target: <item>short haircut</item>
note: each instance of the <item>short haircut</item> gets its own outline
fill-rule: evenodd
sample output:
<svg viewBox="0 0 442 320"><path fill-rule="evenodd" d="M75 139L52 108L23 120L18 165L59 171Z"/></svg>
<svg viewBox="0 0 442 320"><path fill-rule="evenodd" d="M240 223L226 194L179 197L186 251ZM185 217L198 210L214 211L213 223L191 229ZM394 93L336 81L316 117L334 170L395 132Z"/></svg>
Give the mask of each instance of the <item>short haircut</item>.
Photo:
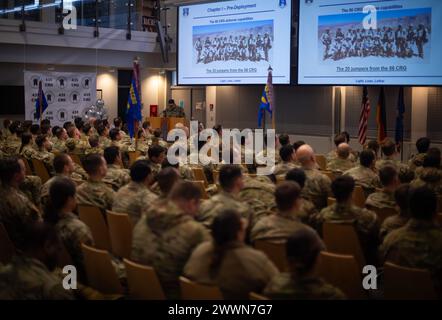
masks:
<svg viewBox="0 0 442 320"><path fill-rule="evenodd" d="M40 128L40 133L43 135L48 135L51 131L51 126L48 124L43 124L43 122Z"/></svg>
<svg viewBox="0 0 442 320"><path fill-rule="evenodd" d="M301 188L296 182L290 181L284 181L276 187L275 194L275 200L279 211L286 211L292 209L295 202L300 196L301 192Z"/></svg>
<svg viewBox="0 0 442 320"><path fill-rule="evenodd" d="M391 184L398 175L396 168L390 165L385 165L387 166L383 166L379 171L379 177L381 182L383 186L387 186Z"/></svg>
<svg viewBox="0 0 442 320"><path fill-rule="evenodd" d="M419 153L427 153L427 152L430 147L431 141L429 138L425 137L420 137L416 142L416 147Z"/></svg>
<svg viewBox="0 0 442 320"><path fill-rule="evenodd" d="M130 172L131 180L138 183L144 182L147 177L152 173L152 171L147 160L138 160L131 165Z"/></svg>
<svg viewBox="0 0 442 320"><path fill-rule="evenodd" d="M192 200L196 199L197 200L201 199L202 194L201 193L200 189L193 183L188 181L178 181L172 188L169 195L170 199L175 200Z"/></svg>
<svg viewBox="0 0 442 320"><path fill-rule="evenodd" d="M149 159L156 158L160 156L161 154L165 152L165 150L162 146L158 145L153 145L148 148L148 152L147 152Z"/></svg>
<svg viewBox="0 0 442 320"><path fill-rule="evenodd" d="M284 145L284 146L280 148L279 153L281 158L284 162L288 162L288 161L292 160L292 156L294 152L294 150L292 146L288 144L289 145Z"/></svg>
<svg viewBox="0 0 442 320"><path fill-rule="evenodd" d="M158 128L154 130L153 134L155 138L160 138L162 133L160 129L159 130Z"/></svg>
<svg viewBox="0 0 442 320"><path fill-rule="evenodd" d="M437 196L435 192L426 186L422 186L414 189L412 188L410 192L410 208L412 217L419 220L432 220L437 211Z"/></svg>
<svg viewBox="0 0 442 320"><path fill-rule="evenodd" d="M87 135L91 131L92 127L92 126L88 123L84 125L83 128L83 133Z"/></svg>
<svg viewBox="0 0 442 320"><path fill-rule="evenodd" d="M381 149L383 154L387 156L393 156L396 151L396 147L395 142L393 142L390 138L389 140L388 138L383 141Z"/></svg>
<svg viewBox="0 0 442 320"><path fill-rule="evenodd" d="M304 187L306 179L306 175L304 171L304 170L297 168L293 169L291 169L286 175L285 180L289 181L293 181L297 183L300 187L302 190Z"/></svg>
<svg viewBox="0 0 442 320"><path fill-rule="evenodd" d="M380 146L377 140L369 140L367 143L367 147L365 147L369 150L371 150L377 154L379 152Z"/></svg>
<svg viewBox="0 0 442 320"><path fill-rule="evenodd" d="M120 127L122 123L122 119L119 117L115 118L114 119L114 125L116 128L120 128Z"/></svg>
<svg viewBox="0 0 442 320"><path fill-rule="evenodd" d="M338 157L342 159L347 159L349 157L350 153L350 148L339 148L339 147L338 145L337 153Z"/></svg>
<svg viewBox="0 0 442 320"><path fill-rule="evenodd" d="M288 261L293 263L296 267L296 272L301 275L309 273L314 267L316 263L317 258L321 251L325 250L325 247L323 243L316 232L313 229L305 227L307 228L301 228L293 233L287 240L286 245L286 253Z"/></svg>
<svg viewBox="0 0 442 320"><path fill-rule="evenodd" d="M347 131L343 131L341 134L345 136L347 144L348 143L350 143L350 135Z"/></svg>
<svg viewBox="0 0 442 320"><path fill-rule="evenodd" d="M3 122L3 127L6 129L10 126L11 122L11 120L9 119L4 119Z"/></svg>
<svg viewBox="0 0 442 320"><path fill-rule="evenodd" d="M97 154L89 154L84 158L82 163L84 169L89 175L93 175L97 173L98 169L103 165L103 158L101 155Z"/></svg>
<svg viewBox="0 0 442 320"><path fill-rule="evenodd" d="M177 170L171 167L170 167L163 169L157 174L156 179L158 183L158 185L162 193L168 195L174 185L180 178L179 174Z"/></svg>
<svg viewBox="0 0 442 320"><path fill-rule="evenodd" d="M73 138L75 137L76 127L74 126L70 126L69 128L68 126L67 133L69 138Z"/></svg>
<svg viewBox="0 0 442 320"><path fill-rule="evenodd" d="M118 146L111 146L104 149L104 153L103 155L107 163L108 164L110 165L115 163L115 162L119 155L120 157L120 150Z"/></svg>
<svg viewBox="0 0 442 320"><path fill-rule="evenodd" d="M410 185L408 184L401 184L396 190L394 195L396 204L399 206L401 213L404 213L409 211L410 190Z"/></svg>
<svg viewBox="0 0 442 320"><path fill-rule="evenodd" d="M54 136L58 137L56 138L61 138L62 134L65 129L61 127L57 127L57 129L53 132L54 134Z"/></svg>
<svg viewBox="0 0 442 320"><path fill-rule="evenodd" d="M99 136L102 136L106 130L107 129L105 125L101 124L97 126L97 132Z"/></svg>
<svg viewBox="0 0 442 320"><path fill-rule="evenodd" d="M352 177L347 175L343 175L343 176L338 177L333 181L331 186L332 190L332 192L338 203L339 202L343 202L347 200L351 197L355 187L355 181Z"/></svg>
<svg viewBox="0 0 442 320"><path fill-rule="evenodd" d="M31 142L32 138L32 134L26 132L22 134L21 139L21 145L23 146L27 145Z"/></svg>
<svg viewBox="0 0 442 320"><path fill-rule="evenodd" d="M89 138L88 140L91 147L92 148L98 147L99 145L99 140L98 136L94 135L90 137Z"/></svg>
<svg viewBox="0 0 442 320"><path fill-rule="evenodd" d="M294 141L293 146L294 150L297 151L301 146L307 144L304 141L300 140L299 140L295 142Z"/></svg>
<svg viewBox="0 0 442 320"><path fill-rule="evenodd" d="M40 130L40 126L37 124L32 124L30 128L30 130L31 134L35 135L39 134Z"/></svg>
<svg viewBox="0 0 442 320"><path fill-rule="evenodd" d="M423 167L428 167L439 168L441 164L441 153L439 149L437 148L430 148L424 158L423 165Z"/></svg>
<svg viewBox="0 0 442 320"><path fill-rule="evenodd" d="M41 122L41 126L46 126L50 127L51 125L51 121L48 119L43 119Z"/></svg>
<svg viewBox="0 0 442 320"><path fill-rule="evenodd" d="M21 126L21 123L18 121L13 121L9 126L8 128L11 133L12 134L18 133L17 132Z"/></svg>
<svg viewBox="0 0 442 320"><path fill-rule="evenodd" d="M340 133L336 135L335 135L334 139L334 143L337 148L341 143L346 143L347 141L346 136L344 134Z"/></svg>
<svg viewBox="0 0 442 320"><path fill-rule="evenodd" d="M74 119L74 123L77 129L81 131L84 125L84 120L83 122L82 118L78 117Z"/></svg>
<svg viewBox="0 0 442 320"><path fill-rule="evenodd" d="M18 157L10 157L0 160L0 178L1 182L5 184L9 184L15 174L19 173L21 170Z"/></svg>
<svg viewBox="0 0 442 320"><path fill-rule="evenodd" d="M63 173L64 168L69 162L69 155L61 153L62 154L56 155L53 161L53 166L56 173L59 174Z"/></svg>
<svg viewBox="0 0 442 320"><path fill-rule="evenodd" d="M363 150L360 154L360 164L365 167L370 167L375 159L375 155L373 151L368 149L367 150Z"/></svg>
<svg viewBox="0 0 442 320"><path fill-rule="evenodd" d="M236 179L242 177L242 172L240 166L237 165L227 164L221 167L219 174L219 182L221 186L224 190L230 190L234 185Z"/></svg>
<svg viewBox="0 0 442 320"><path fill-rule="evenodd" d="M120 134L120 130L117 128L112 128L109 132L109 136L112 141L115 141L117 138L118 134Z"/></svg>
<svg viewBox="0 0 442 320"><path fill-rule="evenodd" d="M39 135L38 135L35 140L36 145L40 148L42 147L44 143L47 138L47 136L43 134Z"/></svg>
<svg viewBox="0 0 442 320"><path fill-rule="evenodd" d="M142 124L142 128L144 129L148 129L150 126L150 122L148 121L144 121Z"/></svg>
<svg viewBox="0 0 442 320"><path fill-rule="evenodd" d="M404 184L407 183L411 183L415 178L415 172L408 166L400 166L399 169L398 175L400 182Z"/></svg>
<svg viewBox="0 0 442 320"><path fill-rule="evenodd" d="M285 145L289 144L290 140L290 139L288 134L280 134L279 137L279 142L281 146L285 146Z"/></svg>
<svg viewBox="0 0 442 320"><path fill-rule="evenodd" d="M63 127L67 132L69 128L75 125L70 121L65 122L63 125Z"/></svg>

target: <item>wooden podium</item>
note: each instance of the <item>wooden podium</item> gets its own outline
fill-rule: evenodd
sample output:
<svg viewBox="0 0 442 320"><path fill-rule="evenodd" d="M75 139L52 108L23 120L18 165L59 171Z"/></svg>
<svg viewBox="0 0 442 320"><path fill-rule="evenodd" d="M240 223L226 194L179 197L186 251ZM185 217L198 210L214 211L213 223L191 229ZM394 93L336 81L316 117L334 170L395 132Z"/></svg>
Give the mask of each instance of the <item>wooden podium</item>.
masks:
<svg viewBox="0 0 442 320"><path fill-rule="evenodd" d="M185 118L171 117L148 117L148 119L147 119L150 123L150 127L155 130L156 129L162 129L166 128L168 132L169 131L175 128L175 127L177 123L181 123L186 126L187 126L187 121Z"/></svg>

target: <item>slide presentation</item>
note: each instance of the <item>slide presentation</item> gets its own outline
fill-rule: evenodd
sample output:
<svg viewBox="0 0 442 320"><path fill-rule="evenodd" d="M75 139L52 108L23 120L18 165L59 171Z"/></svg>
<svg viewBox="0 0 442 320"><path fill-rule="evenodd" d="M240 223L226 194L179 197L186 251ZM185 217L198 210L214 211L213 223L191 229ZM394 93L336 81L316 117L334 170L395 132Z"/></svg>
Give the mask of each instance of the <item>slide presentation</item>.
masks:
<svg viewBox="0 0 442 320"><path fill-rule="evenodd" d="M233 1L214 2L206 4L182 6L178 9L179 18L178 31L178 85L259 84L266 84L269 66L273 69L273 84L290 84L291 34L291 0L238 0Z"/></svg>
<svg viewBox="0 0 442 320"><path fill-rule="evenodd" d="M380 0L376 1L352 0L300 0L299 10L299 39L298 84L344 85L442 85L442 0Z"/></svg>

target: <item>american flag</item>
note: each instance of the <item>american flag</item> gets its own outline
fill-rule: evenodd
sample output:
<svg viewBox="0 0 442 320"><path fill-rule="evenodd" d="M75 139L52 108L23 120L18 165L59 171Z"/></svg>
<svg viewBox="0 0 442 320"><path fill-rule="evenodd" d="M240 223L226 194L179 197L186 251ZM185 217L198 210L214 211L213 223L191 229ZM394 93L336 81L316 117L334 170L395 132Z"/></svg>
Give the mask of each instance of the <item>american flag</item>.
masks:
<svg viewBox="0 0 442 320"><path fill-rule="evenodd" d="M359 126L359 141L361 145L364 145L366 141L367 135L367 129L369 116L371 108L370 105L370 101L368 97L368 89L365 85L363 89L363 94L361 112Z"/></svg>

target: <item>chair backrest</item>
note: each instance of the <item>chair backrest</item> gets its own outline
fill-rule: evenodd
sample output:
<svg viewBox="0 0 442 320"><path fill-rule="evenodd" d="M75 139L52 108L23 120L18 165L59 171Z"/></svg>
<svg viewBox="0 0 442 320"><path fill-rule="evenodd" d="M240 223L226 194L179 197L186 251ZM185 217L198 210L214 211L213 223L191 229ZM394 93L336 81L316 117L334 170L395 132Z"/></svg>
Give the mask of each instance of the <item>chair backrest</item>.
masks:
<svg viewBox="0 0 442 320"><path fill-rule="evenodd" d="M193 167L192 170L196 181L203 181L205 187L208 187L208 181L203 169L204 168L197 167Z"/></svg>
<svg viewBox="0 0 442 320"><path fill-rule="evenodd" d="M213 175L214 183L218 183L219 179L219 170L213 170Z"/></svg>
<svg viewBox="0 0 442 320"><path fill-rule="evenodd" d="M359 207L364 208L366 199L365 195L364 190L361 186L357 185L356 185L352 196L354 205Z"/></svg>
<svg viewBox="0 0 442 320"><path fill-rule="evenodd" d="M82 244L82 250L84 258L84 263L89 285L93 288L104 294L123 294L123 289L111 261L111 257L107 251L98 249Z"/></svg>
<svg viewBox="0 0 442 320"><path fill-rule="evenodd" d="M327 165L327 161L325 156L321 154L317 154L315 155L316 161L321 171L322 170L326 170Z"/></svg>
<svg viewBox="0 0 442 320"><path fill-rule="evenodd" d="M348 222L325 222L323 225L323 238L328 252L334 253L354 256L356 260L362 268L365 264L365 260L361 245L353 223L350 221Z"/></svg>
<svg viewBox="0 0 442 320"><path fill-rule="evenodd" d="M26 175L33 175L33 172L31 167L27 159L23 157L20 158L23 160L23 161L25 165L26 171Z"/></svg>
<svg viewBox="0 0 442 320"><path fill-rule="evenodd" d="M430 272L427 270L410 268L399 266L389 262L384 264L384 298L390 300L432 300L437 299L437 296L431 276Z"/></svg>
<svg viewBox="0 0 442 320"><path fill-rule="evenodd" d="M329 206L335 204L336 202L336 198L330 197L328 197L327 201L327 205Z"/></svg>
<svg viewBox="0 0 442 320"><path fill-rule="evenodd" d="M42 184L43 184L49 180L50 178L50 176L47 169L42 161L37 159L32 159L32 162L34 170L36 175L40 177Z"/></svg>
<svg viewBox="0 0 442 320"><path fill-rule="evenodd" d="M10 239L8 234L2 223L0 223L0 263L5 264L9 263L15 252L15 248L14 245Z"/></svg>
<svg viewBox="0 0 442 320"><path fill-rule="evenodd" d="M147 266L141 265L125 259L123 259L126 270L129 294L132 299L143 300L165 300L166 298L163 290L157 275L154 268Z"/></svg>
<svg viewBox="0 0 442 320"><path fill-rule="evenodd" d="M80 158L77 154L73 153L69 153L70 158L71 156L72 161L76 163L77 164L82 167L81 159Z"/></svg>
<svg viewBox="0 0 442 320"><path fill-rule="evenodd" d="M393 216L397 214L399 212L393 208L376 208L369 206L367 206L367 208L375 212L377 216L379 224L382 224L385 219L391 216Z"/></svg>
<svg viewBox="0 0 442 320"><path fill-rule="evenodd" d="M128 214L123 214L107 211L107 219L108 225L109 235L112 251L117 257L124 258L130 258L131 249L132 241L132 235L133 227Z"/></svg>
<svg viewBox="0 0 442 320"><path fill-rule="evenodd" d="M206 190L205 186L204 181L203 181L197 180L199 181L193 181L194 184L200 189L202 197L202 199L209 199L209 197Z"/></svg>
<svg viewBox="0 0 442 320"><path fill-rule="evenodd" d="M138 151L134 151L128 152L129 160L129 166L130 166L140 157L141 153L141 152L137 150Z"/></svg>
<svg viewBox="0 0 442 320"><path fill-rule="evenodd" d="M358 264L354 257L349 255L341 255L328 252L321 252L318 258L318 263L316 269L316 274L331 284L342 290L348 299L366 299L367 295L362 286L362 269Z"/></svg>
<svg viewBox="0 0 442 320"><path fill-rule="evenodd" d="M284 242L278 243L272 242L265 240L255 240L254 245L255 249L259 250L265 253L268 257L275 265L281 272L286 271L288 267L288 264L286 256L286 246Z"/></svg>
<svg viewBox="0 0 442 320"><path fill-rule="evenodd" d="M251 292L249 295L249 299L252 300L270 300L270 299L262 295L258 294L254 292Z"/></svg>
<svg viewBox="0 0 442 320"><path fill-rule="evenodd" d="M96 207L82 205L78 205L78 211L80 220L84 222L90 229L94 240L95 246L97 248L109 251L111 251L110 241L109 236L109 232L104 218L102 213L100 209Z"/></svg>
<svg viewBox="0 0 442 320"><path fill-rule="evenodd" d="M220 290L217 286L213 286L201 284L199 284L186 278L181 276L179 279L180 280L181 296L182 300L223 300L223 296Z"/></svg>

